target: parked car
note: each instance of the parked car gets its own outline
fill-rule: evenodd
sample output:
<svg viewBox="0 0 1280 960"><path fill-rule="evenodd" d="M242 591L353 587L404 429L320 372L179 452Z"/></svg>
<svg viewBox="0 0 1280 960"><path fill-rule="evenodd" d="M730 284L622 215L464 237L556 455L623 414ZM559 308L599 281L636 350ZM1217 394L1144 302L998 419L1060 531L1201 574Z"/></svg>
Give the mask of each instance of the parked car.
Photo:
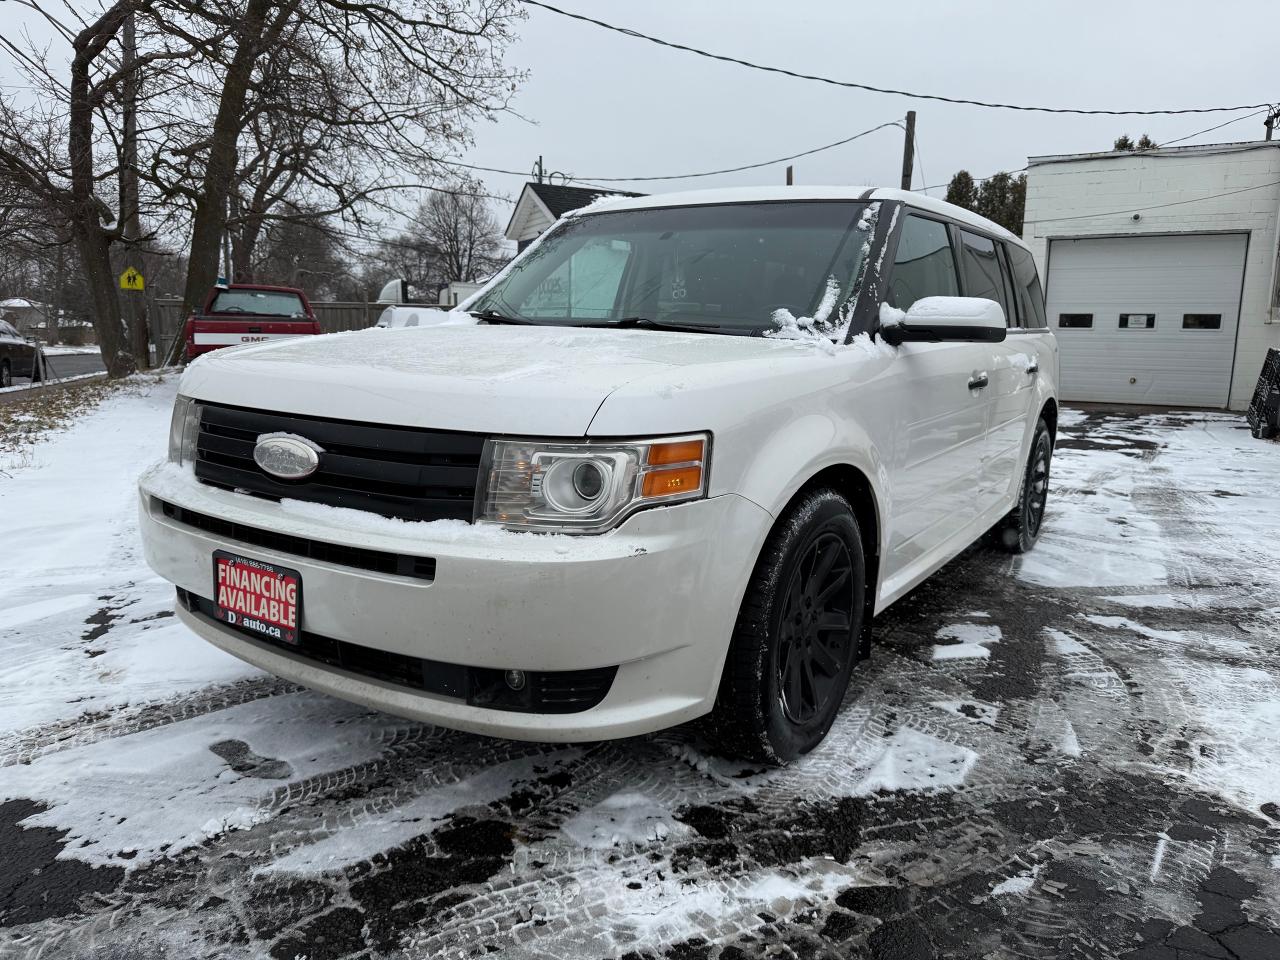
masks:
<svg viewBox="0 0 1280 960"><path fill-rule="evenodd" d="M177 588L179 617L200 636L263 669L355 702L444 726L521 739L580 741L636 735L714 713L711 728L729 750L765 761L786 761L814 748L830 728L854 670L870 655L871 619L988 532L1008 551L1030 550L1042 530L1056 420L1057 355L1031 254L1017 237L970 211L901 190L789 187L618 198L562 220L467 304L477 323L270 345L215 356L185 372L173 416L169 459L140 478L142 532L148 562Z"/></svg>
<svg viewBox="0 0 1280 960"><path fill-rule="evenodd" d="M321 334L320 325L304 292L297 288L252 284L233 284L213 288L202 310L187 319L184 330L185 358L189 361L200 355L226 346L265 342Z"/></svg>
<svg viewBox="0 0 1280 960"><path fill-rule="evenodd" d="M42 381L44 374L44 361L39 345L28 341L7 321L0 320L0 389L12 386L16 377L28 378L33 382Z"/></svg>

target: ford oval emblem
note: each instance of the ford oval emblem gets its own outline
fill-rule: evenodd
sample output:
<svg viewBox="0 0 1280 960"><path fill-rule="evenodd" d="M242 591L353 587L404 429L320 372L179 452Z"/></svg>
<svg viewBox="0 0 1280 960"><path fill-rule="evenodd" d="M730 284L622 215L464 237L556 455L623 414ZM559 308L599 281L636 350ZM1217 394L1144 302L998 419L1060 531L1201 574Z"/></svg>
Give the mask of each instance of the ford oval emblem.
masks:
<svg viewBox="0 0 1280 960"><path fill-rule="evenodd" d="M279 479L296 480L308 477L318 469L322 450L318 445L297 435L276 433L263 435L258 438L253 454L254 461L264 472Z"/></svg>

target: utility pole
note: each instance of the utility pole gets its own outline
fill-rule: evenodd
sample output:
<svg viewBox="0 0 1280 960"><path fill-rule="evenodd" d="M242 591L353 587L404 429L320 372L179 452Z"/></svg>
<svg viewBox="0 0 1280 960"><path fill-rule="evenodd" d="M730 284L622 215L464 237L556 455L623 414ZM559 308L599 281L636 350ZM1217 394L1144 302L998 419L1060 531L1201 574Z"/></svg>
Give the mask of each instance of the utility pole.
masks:
<svg viewBox="0 0 1280 960"><path fill-rule="evenodd" d="M792 165L788 165L786 169L786 185L791 186L794 184L794 169Z"/></svg>
<svg viewBox="0 0 1280 960"><path fill-rule="evenodd" d="M911 190L914 166L914 150L916 113L912 110L907 113L905 121L905 130L901 186L902 190Z"/></svg>
<svg viewBox="0 0 1280 960"><path fill-rule="evenodd" d="M136 65L137 53L135 12L131 7L123 23L123 130L121 182L122 220L122 233L125 244L125 266L145 276L139 250L140 232L137 137L137 110L140 80ZM125 292L128 305L127 315L131 350L138 369L150 368L150 356L145 297L142 290L130 289Z"/></svg>
<svg viewBox="0 0 1280 960"><path fill-rule="evenodd" d="M1280 107L1269 111L1264 121L1264 125L1266 130L1265 141L1271 141L1273 137L1273 133L1277 120L1280 120Z"/></svg>

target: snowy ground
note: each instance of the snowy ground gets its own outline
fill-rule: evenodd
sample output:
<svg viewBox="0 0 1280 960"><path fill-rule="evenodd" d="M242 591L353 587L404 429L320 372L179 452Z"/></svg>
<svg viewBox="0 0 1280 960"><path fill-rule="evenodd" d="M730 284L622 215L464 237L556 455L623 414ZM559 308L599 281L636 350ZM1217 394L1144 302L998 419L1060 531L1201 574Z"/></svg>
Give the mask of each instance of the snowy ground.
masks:
<svg viewBox="0 0 1280 960"><path fill-rule="evenodd" d="M172 591L145 570L135 536L133 476L163 452L173 380L120 392L73 427L0 464L0 864L0 955L113 958L549 957L988 957L1277 958L1280 940L1280 445L1251 440L1241 417L1207 414L1112 416L1065 412L1046 533L1035 552L1017 560L976 547L876 621L879 646L822 749L785 771L759 771L709 756L695 727L625 742L560 748L495 741L428 728L310 693L257 672L198 641L172 620Z"/></svg>

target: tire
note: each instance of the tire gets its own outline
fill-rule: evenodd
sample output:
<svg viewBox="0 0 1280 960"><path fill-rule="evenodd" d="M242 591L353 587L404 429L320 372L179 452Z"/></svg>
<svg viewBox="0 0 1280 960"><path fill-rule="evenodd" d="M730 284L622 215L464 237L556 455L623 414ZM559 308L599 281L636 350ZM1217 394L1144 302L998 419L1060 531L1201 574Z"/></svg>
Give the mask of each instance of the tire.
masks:
<svg viewBox="0 0 1280 960"><path fill-rule="evenodd" d="M1024 471L1017 504L997 527L997 543L1006 551L1017 554L1026 552L1034 546L1041 532L1049 486L1049 478L1052 453L1052 436L1045 421L1039 418L1032 440L1029 457Z"/></svg>
<svg viewBox="0 0 1280 960"><path fill-rule="evenodd" d="M1251 426L1251 435L1256 439L1271 439L1276 433L1276 428L1272 426L1260 417L1257 426Z"/></svg>
<svg viewBox="0 0 1280 960"><path fill-rule="evenodd" d="M741 607L729 649L712 720L712 734L724 752L755 761L781 765L814 749L825 737L841 706L855 661L859 659L867 614L865 564L859 527L848 501L832 490L822 488L805 496L776 523L757 561Z"/></svg>
<svg viewBox="0 0 1280 960"><path fill-rule="evenodd" d="M9 361L0 362L0 389L6 388L13 385L11 367Z"/></svg>

